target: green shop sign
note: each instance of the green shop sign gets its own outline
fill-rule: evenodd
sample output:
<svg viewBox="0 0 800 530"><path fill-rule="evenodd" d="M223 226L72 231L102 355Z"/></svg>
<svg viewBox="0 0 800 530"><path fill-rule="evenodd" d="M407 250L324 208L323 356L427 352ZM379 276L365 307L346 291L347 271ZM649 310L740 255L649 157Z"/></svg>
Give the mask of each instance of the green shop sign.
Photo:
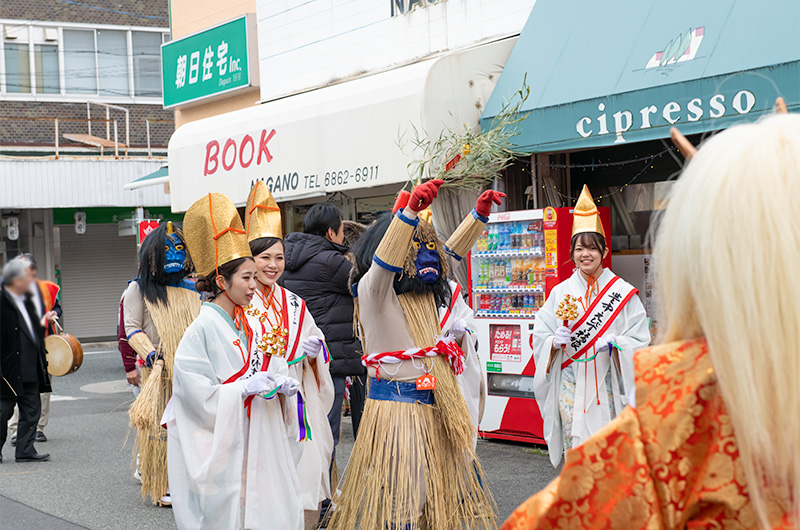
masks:
<svg viewBox="0 0 800 530"><path fill-rule="evenodd" d="M253 53L255 42L255 26L250 15L243 16L186 37L163 44L161 49L164 107L169 108L253 86L254 74L251 63L258 55Z"/></svg>
<svg viewBox="0 0 800 530"><path fill-rule="evenodd" d="M135 208L97 207L91 207L87 208L53 208L53 221L54 225L73 225L75 222L75 213L79 211L86 213L86 224L105 224L118 223L124 220L135 218ZM145 219L169 220L179 222L183 222L183 214L174 214L169 207L149 207L145 209Z"/></svg>

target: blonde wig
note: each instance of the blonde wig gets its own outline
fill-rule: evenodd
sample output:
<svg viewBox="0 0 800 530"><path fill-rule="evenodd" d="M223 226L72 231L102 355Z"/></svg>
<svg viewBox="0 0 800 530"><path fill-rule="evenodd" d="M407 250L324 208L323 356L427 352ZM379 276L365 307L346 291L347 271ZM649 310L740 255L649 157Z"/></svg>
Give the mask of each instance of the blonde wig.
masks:
<svg viewBox="0 0 800 530"><path fill-rule="evenodd" d="M681 340L704 336L707 340L717 378L733 426L747 479L749 494L764 527L768 526L769 491L775 489L793 492L795 515L800 514L800 450L800 238L800 115L776 115L751 124L732 127L705 142L673 187L666 212L661 217L655 241L656 280L665 324L664 341Z"/></svg>

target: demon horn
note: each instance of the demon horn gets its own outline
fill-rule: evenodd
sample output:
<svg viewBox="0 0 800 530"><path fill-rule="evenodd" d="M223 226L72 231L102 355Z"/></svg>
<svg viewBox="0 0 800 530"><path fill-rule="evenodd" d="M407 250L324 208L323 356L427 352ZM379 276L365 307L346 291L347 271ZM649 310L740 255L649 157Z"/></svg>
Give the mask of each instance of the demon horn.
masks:
<svg viewBox="0 0 800 530"><path fill-rule="evenodd" d="M392 213L395 214L400 210L405 208L410 200L411 194L410 192L405 190L401 190L398 195L396 199L395 203L392 209Z"/></svg>
<svg viewBox="0 0 800 530"><path fill-rule="evenodd" d="M688 162L697 152L697 150L689 140L676 128L672 127L670 130L670 136L673 143L683 155Z"/></svg>

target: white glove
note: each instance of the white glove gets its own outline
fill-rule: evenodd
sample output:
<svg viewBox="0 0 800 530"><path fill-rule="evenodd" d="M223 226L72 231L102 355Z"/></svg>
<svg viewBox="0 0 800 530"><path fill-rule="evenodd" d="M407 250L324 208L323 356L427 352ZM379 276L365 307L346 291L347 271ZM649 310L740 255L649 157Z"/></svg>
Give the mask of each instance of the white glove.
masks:
<svg viewBox="0 0 800 530"><path fill-rule="evenodd" d="M601 339L596 343L600 347L607 347L611 343L618 344L618 340L616 336L612 333L607 333L601 337Z"/></svg>
<svg viewBox="0 0 800 530"><path fill-rule="evenodd" d="M322 348L322 344L319 338L313 336L304 340L301 345L305 355L311 359L315 359L319 354Z"/></svg>
<svg viewBox="0 0 800 530"><path fill-rule="evenodd" d="M569 343L571 332L569 328L565 326L560 326L556 331L554 336L553 345L554 348L557 348Z"/></svg>
<svg viewBox="0 0 800 530"><path fill-rule="evenodd" d="M290 397L296 395L300 388L300 382L293 378L277 374L276 373L275 378L276 385L279 386L279 392L285 395Z"/></svg>
<svg viewBox="0 0 800 530"><path fill-rule="evenodd" d="M449 330L452 334L455 339L459 340L463 337L467 330L466 320L459 318L455 318L452 322Z"/></svg>
<svg viewBox="0 0 800 530"><path fill-rule="evenodd" d="M245 379L242 382L242 397L265 394L270 392L275 389L278 385L273 375L266 372L260 371Z"/></svg>

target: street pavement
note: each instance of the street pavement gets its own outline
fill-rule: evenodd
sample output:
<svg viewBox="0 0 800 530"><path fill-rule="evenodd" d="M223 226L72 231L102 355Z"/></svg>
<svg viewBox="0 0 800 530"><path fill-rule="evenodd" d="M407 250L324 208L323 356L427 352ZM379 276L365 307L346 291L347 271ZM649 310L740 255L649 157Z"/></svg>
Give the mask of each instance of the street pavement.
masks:
<svg viewBox="0 0 800 530"><path fill-rule="evenodd" d="M43 463L15 463L13 448L7 445L3 449L4 463L0 464L0 527L4 530L40 528L50 530L96 529L101 530L157 529L162 530L176 528L171 509L155 507L141 499L138 485L132 477L133 433L129 428L127 410L134 397L125 381L119 353L115 350L87 351L81 369L74 374L54 379L50 421L46 431L49 441L37 445L37 451L51 453L51 461ZM501 520L530 495L542 488L557 475L546 455L537 453L527 446L480 439L478 449L491 489L497 502ZM349 418L345 418L337 458L339 470L343 472L353 444L352 429Z"/></svg>

